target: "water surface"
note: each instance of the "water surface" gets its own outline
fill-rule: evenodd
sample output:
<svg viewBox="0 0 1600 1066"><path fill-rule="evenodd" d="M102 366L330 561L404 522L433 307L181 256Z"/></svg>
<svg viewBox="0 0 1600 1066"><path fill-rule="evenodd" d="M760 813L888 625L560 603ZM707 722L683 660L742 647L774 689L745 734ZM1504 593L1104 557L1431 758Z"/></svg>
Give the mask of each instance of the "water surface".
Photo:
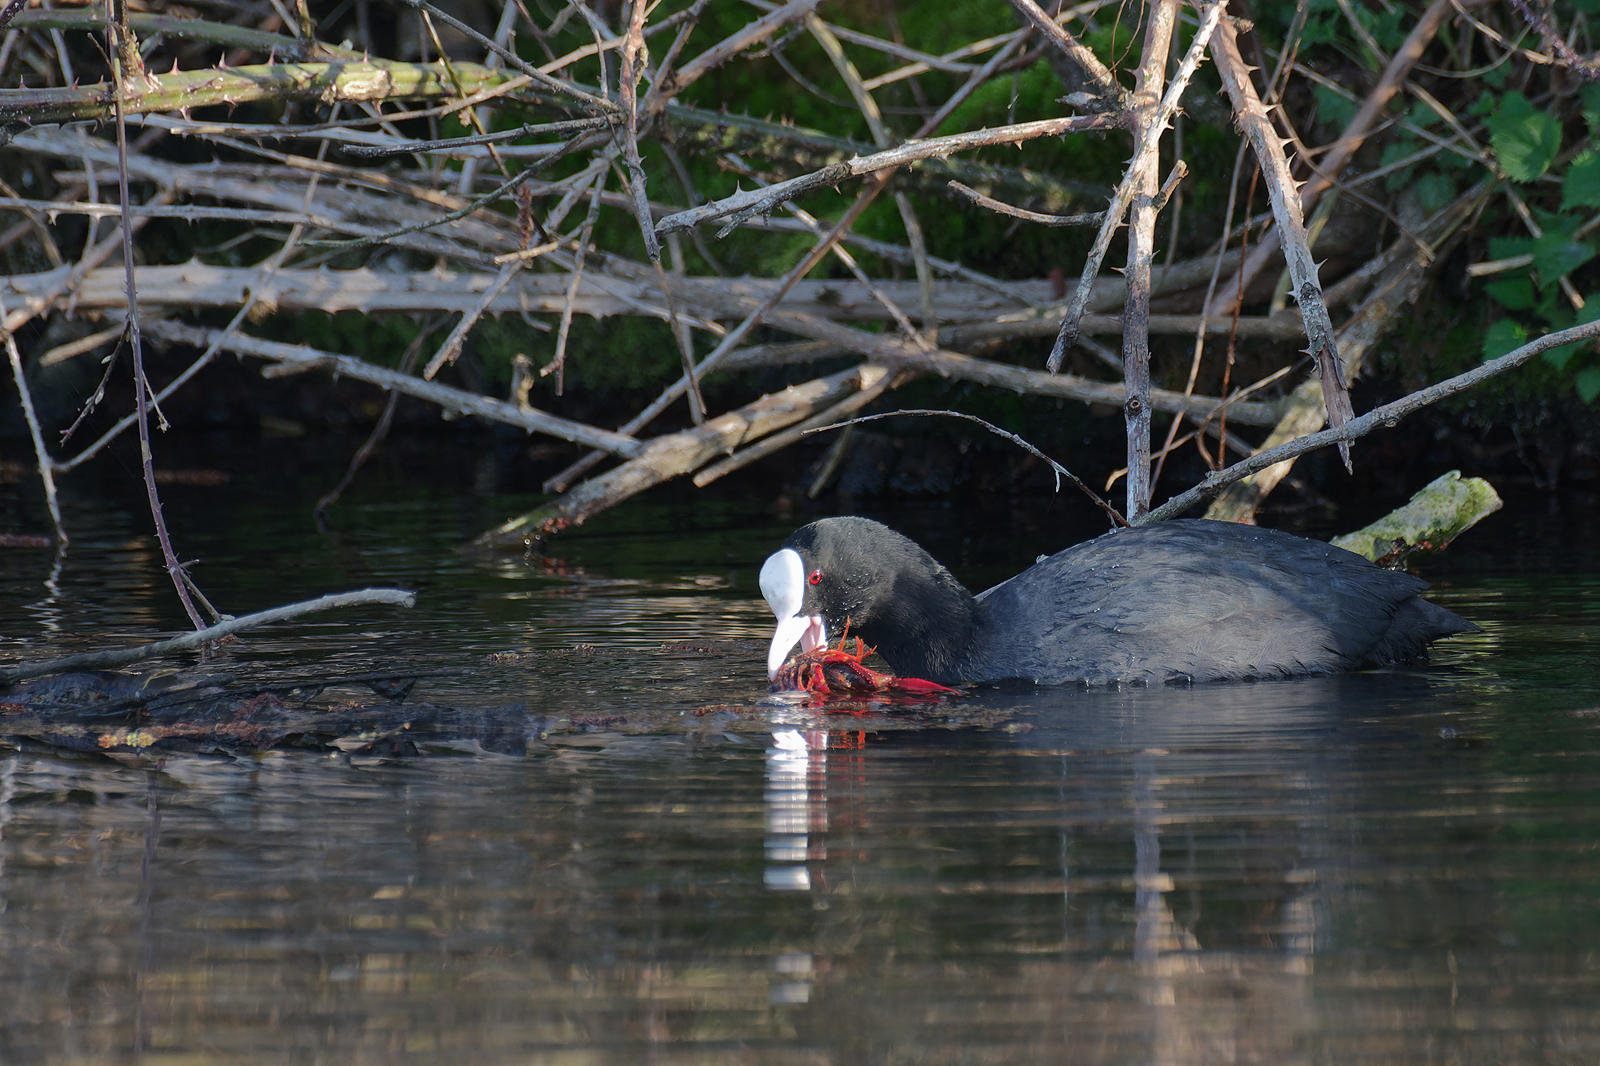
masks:
<svg viewBox="0 0 1600 1066"><path fill-rule="evenodd" d="M1522 501L1424 568L1440 601L1485 629L1445 643L1423 668L1263 684L1120 690L986 688L940 704L828 713L766 696L762 668L770 618L753 587L758 563L793 524L754 500L688 507L642 501L525 559L482 559L450 550L504 503L378 483L340 506L337 532L318 535L305 513L323 484L173 492L173 525L209 596L234 613L367 584L418 588L418 608L352 610L250 635L205 667L240 677L346 675L398 665L472 672L425 678L411 697L521 728L515 744L427 747L399 756L283 750L237 757L174 754L146 769L16 742L0 749L0 1062L637 1063L1588 1063L1600 1060L1600 578L1594 501ZM74 543L55 572L48 550L0 555L0 654L12 660L155 636L182 625L141 515L69 497ZM929 512L894 516L977 586L1006 575L1076 527ZM329 713L373 694L337 684L310 704Z"/></svg>

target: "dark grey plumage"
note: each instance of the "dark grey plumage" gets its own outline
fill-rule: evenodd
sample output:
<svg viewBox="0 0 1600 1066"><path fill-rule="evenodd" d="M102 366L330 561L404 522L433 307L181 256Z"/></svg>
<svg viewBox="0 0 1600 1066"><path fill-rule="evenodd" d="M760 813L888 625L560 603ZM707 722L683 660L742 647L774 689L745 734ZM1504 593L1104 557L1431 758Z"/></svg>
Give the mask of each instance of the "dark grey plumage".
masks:
<svg viewBox="0 0 1600 1066"><path fill-rule="evenodd" d="M1430 641L1477 627L1420 596L1427 583L1407 574L1380 569L1361 557L1330 545L1256 527L1196 520L1116 531L1069 548L974 598L951 574L915 543L874 521L833 517L802 527L784 543L801 554L806 572L820 571L820 580L807 590L804 612L824 615L830 635L838 636L846 622L902 675L944 682L1025 678L1046 684L1230 680L1338 671L1402 662L1422 655Z"/></svg>

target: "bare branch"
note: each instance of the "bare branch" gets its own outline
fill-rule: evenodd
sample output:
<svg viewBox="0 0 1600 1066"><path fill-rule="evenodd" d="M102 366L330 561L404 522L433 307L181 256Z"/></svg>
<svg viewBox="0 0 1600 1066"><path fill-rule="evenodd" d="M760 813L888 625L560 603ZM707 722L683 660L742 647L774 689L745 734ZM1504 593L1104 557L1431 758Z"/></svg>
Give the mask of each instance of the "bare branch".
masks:
<svg viewBox="0 0 1600 1066"><path fill-rule="evenodd" d="M1107 213L1103 212L1062 216L1038 213L1009 205L978 192L957 181L950 180L948 187L978 206L1021 220L1049 226L1088 226L1102 223Z"/></svg>
<svg viewBox="0 0 1600 1066"><path fill-rule="evenodd" d="M350 357L297 345L290 345L237 334L219 337L221 331L191 327L166 320L146 323L149 334L171 341L199 346L216 343L231 351L309 370L320 369L403 393L450 410L486 418L626 457L640 455L646 446L638 440L532 409L406 375Z"/></svg>
<svg viewBox="0 0 1600 1066"><path fill-rule="evenodd" d="M925 158L934 158L989 145L1013 143L1044 137L1116 127L1117 121L1098 115L1094 116L1050 119L924 140L912 140L889 150L854 158L758 191L743 192L663 219L656 224L658 234L687 229L702 223L736 215L729 228L743 218L771 212L784 202L812 189L833 186L849 178L867 176Z"/></svg>
<svg viewBox="0 0 1600 1066"><path fill-rule="evenodd" d="M1334 181L1366 139L1447 18L1461 0L1433 0L1384 71L1379 80L1339 138L1321 156L1310 178L1299 190L1304 210L1311 210L1319 197ZM1226 315L1236 292L1246 290L1279 251L1277 232L1269 232L1257 245L1235 276L1221 287L1217 302L1207 308L1207 315ZM1468 4L1485 0L1468 0Z"/></svg>
<svg viewBox="0 0 1600 1066"><path fill-rule="evenodd" d="M1224 470L1212 473L1200 484L1152 510L1137 523L1142 525L1177 517L1192 507L1214 496L1229 484L1281 462L1320 448L1358 439L1380 427L1393 428L1404 417L1427 406L1472 388L1491 378L1520 366L1541 353L1565 344L1600 337L1600 320L1545 335L1530 342L1506 355L1352 419L1340 427L1324 430L1254 455Z"/></svg>
<svg viewBox="0 0 1600 1066"><path fill-rule="evenodd" d="M1059 370L1066 353L1075 342L1078 320L1083 312L1114 232L1129 209L1146 160L1157 152L1161 133L1166 128L1177 109L1182 95L1204 57L1205 48L1226 8L1225 0L1214 0L1205 9L1194 38L1146 132L1139 138L1134 157L1107 210L1104 222L1082 272L1078 286L1048 360L1047 367L1053 372Z"/></svg>
<svg viewBox="0 0 1600 1066"><path fill-rule="evenodd" d="M1235 117L1249 139L1265 178L1280 240L1284 247L1294 294L1306 327L1309 349L1320 376L1327 423L1335 429L1354 416L1333 328L1307 238L1300 196L1282 147L1255 89L1238 48L1234 26L1223 24L1212 37L1212 51L1224 85L1233 103ZM1347 471L1351 469L1349 443L1341 443L1339 451Z"/></svg>
<svg viewBox="0 0 1600 1066"><path fill-rule="evenodd" d="M0 340L3 340L36 456L37 467L59 544L65 545L69 540L63 525L55 486L53 463L46 446L26 379L22 358L11 331L4 328L3 323L7 315L3 298L0 298Z"/></svg>
<svg viewBox="0 0 1600 1066"><path fill-rule="evenodd" d="M695 58L664 79L657 105L662 107L672 97L716 67L786 26L803 19L812 12L820 0L791 0L789 2L741 28L741 30Z"/></svg>
<svg viewBox="0 0 1600 1066"><path fill-rule="evenodd" d="M1013 6L1031 22L1035 28L1060 49L1084 77L1085 81L1100 104L1100 110L1121 113L1128 105L1125 94L1111 73L1090 50L1065 30L1033 0L1011 0Z"/></svg>

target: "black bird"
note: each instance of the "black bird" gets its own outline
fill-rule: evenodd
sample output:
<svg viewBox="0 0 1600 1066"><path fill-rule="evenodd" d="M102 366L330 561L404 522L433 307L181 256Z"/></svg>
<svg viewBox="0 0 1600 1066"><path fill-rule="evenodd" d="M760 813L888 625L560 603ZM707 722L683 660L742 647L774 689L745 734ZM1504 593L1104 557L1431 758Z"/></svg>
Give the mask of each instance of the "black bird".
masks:
<svg viewBox="0 0 1600 1066"><path fill-rule="evenodd" d="M873 520L837 516L799 528L763 565L759 585L778 622L767 660L771 677L797 642L808 652L848 629L874 647L898 674L947 684L1021 678L1044 684L1182 682L1268 678L1359 669L1423 657L1430 641L1478 627L1419 596L1427 582L1405 573L1382 569L1354 553L1323 543L1252 526L1201 520L1173 521L1111 532L1066 549L975 597L919 545Z"/></svg>

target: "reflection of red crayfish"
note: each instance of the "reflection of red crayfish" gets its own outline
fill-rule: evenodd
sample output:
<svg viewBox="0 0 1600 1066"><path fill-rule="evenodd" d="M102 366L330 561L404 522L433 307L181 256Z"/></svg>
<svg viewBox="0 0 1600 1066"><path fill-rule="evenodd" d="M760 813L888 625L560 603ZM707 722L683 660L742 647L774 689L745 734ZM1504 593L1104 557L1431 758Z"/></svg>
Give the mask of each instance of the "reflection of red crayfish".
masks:
<svg viewBox="0 0 1600 1066"><path fill-rule="evenodd" d="M804 691L816 696L879 694L927 698L945 694L954 694L956 690L921 679L900 678L865 667L862 660L874 651L858 637L854 655L844 651L847 636L842 638L837 649L820 648L795 656L780 668L770 684L770 691Z"/></svg>

